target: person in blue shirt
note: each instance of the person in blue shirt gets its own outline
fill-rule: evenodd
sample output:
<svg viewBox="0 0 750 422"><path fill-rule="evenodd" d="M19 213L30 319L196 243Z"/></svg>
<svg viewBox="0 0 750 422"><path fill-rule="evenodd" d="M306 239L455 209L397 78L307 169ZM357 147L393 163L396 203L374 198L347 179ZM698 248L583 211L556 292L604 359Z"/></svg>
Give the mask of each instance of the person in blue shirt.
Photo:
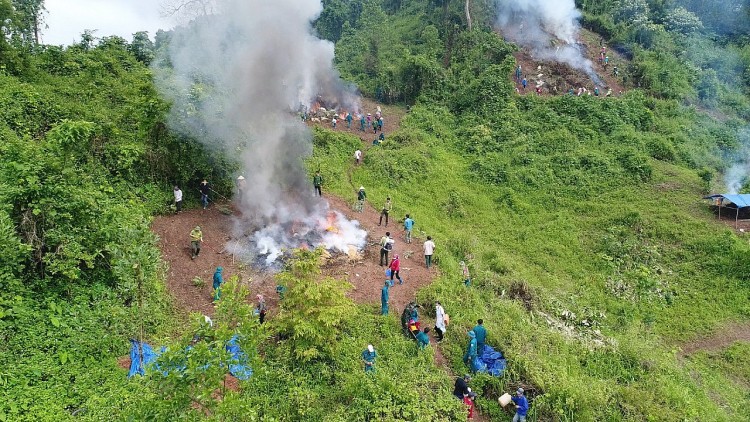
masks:
<svg viewBox="0 0 750 422"><path fill-rule="evenodd" d="M486 339L487 334L486 330L483 326L483 320L479 319L476 326L472 330L475 334L477 345L477 352L480 357L483 351Z"/></svg>
<svg viewBox="0 0 750 422"><path fill-rule="evenodd" d="M406 233L406 243L411 243L411 239L413 224L414 226L414 220L410 218L410 214L406 214L406 216L404 222L404 229Z"/></svg>
<svg viewBox="0 0 750 422"><path fill-rule="evenodd" d="M384 286L381 291L381 315L387 315L389 310L388 304L389 298L389 285L390 281L389 280L385 280L385 282Z"/></svg>
<svg viewBox="0 0 750 422"><path fill-rule="evenodd" d="M516 392L516 396L511 398L511 399L516 406L516 412L513 419L513 422L525 422L529 407L527 398L524 395L524 390L520 386Z"/></svg>
<svg viewBox="0 0 750 422"><path fill-rule="evenodd" d="M215 300L219 300L220 298L220 287L223 282L223 279L222 274L223 268L219 266L220 267L217 267L215 272L213 276L213 282L212 286L215 292L214 299Z"/></svg>
<svg viewBox="0 0 750 422"><path fill-rule="evenodd" d="M361 115L360 124L360 129L361 131L365 131L365 127L366 123L365 116L363 115Z"/></svg>
<svg viewBox="0 0 750 422"><path fill-rule="evenodd" d="M422 331L417 334L416 337L420 349L424 349L425 347L429 345L429 338L427 334L430 332L429 326Z"/></svg>
<svg viewBox="0 0 750 422"><path fill-rule="evenodd" d="M474 331L469 331L468 334L470 338L469 344L467 345L467 349L463 357L464 363L468 364L473 370L473 363L477 355L477 346L476 335Z"/></svg>
<svg viewBox="0 0 750 422"><path fill-rule="evenodd" d="M364 369L365 373L374 371L374 364L376 357L377 359L377 354L372 345L368 345L366 349L362 353L362 359L364 363Z"/></svg>
<svg viewBox="0 0 750 422"><path fill-rule="evenodd" d="M351 125L353 118L351 114L352 113L347 113L345 120L346 120L347 124L347 128L351 128Z"/></svg>

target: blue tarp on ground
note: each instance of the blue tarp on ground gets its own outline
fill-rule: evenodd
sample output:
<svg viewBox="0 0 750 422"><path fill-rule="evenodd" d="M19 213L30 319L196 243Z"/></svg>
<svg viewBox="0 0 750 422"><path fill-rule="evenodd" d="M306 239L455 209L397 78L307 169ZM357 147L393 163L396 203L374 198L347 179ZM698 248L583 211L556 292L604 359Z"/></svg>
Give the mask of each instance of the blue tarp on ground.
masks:
<svg viewBox="0 0 750 422"><path fill-rule="evenodd" d="M486 372L493 376L502 376L503 373L507 365L506 359L504 359L502 352L496 350L490 346L485 344L482 354L477 357L472 364L472 370L476 372Z"/></svg>
<svg viewBox="0 0 750 422"><path fill-rule="evenodd" d="M750 194L715 194L713 195L705 196L704 199L709 199L716 200L717 198L721 198L732 203L736 205L737 208L741 208L750 207Z"/></svg>
<svg viewBox="0 0 750 422"><path fill-rule="evenodd" d="M141 375L145 375L145 368L154 363L160 354L164 352L167 348L162 347L160 352L154 352L151 346L146 343L141 343L136 340L131 339L131 349L130 353L131 363L130 369L128 375L129 378L137 374ZM230 374L241 380L246 380L250 378L253 372L248 365L248 357L241 349L238 343L238 336L235 334L225 346L227 351L231 354L233 359L229 365L229 370ZM143 358L139 359L140 348L143 352ZM184 370L184 367L174 369L179 371ZM165 377L169 371L165 369L164 373ZM189 351L191 347L186 348Z"/></svg>
<svg viewBox="0 0 750 422"><path fill-rule="evenodd" d="M137 374L141 375L145 375L145 367L149 365L155 361L161 353L154 352L150 345L136 341L138 340L131 339L131 349L130 353L131 363L128 378L132 377ZM142 349L142 359L139 359L140 351L139 349Z"/></svg>
<svg viewBox="0 0 750 422"><path fill-rule="evenodd" d="M226 350L231 353L236 363L230 363L229 368L230 374L241 380L246 380L250 378L253 372L251 368L247 365L248 361L248 357L241 349L238 343L238 335L234 335L226 345Z"/></svg>

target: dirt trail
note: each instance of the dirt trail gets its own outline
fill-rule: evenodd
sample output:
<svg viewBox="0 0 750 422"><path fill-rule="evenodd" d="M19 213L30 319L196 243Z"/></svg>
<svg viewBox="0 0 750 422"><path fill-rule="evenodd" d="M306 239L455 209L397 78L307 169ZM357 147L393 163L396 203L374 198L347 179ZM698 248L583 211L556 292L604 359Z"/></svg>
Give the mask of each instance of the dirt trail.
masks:
<svg viewBox="0 0 750 422"><path fill-rule="evenodd" d="M681 356L688 356L698 352L706 352L710 353L720 351L728 347L737 342L743 342L750 343L750 322L735 322L721 327L712 335L696 339L681 345Z"/></svg>
<svg viewBox="0 0 750 422"><path fill-rule="evenodd" d="M242 281L248 283L251 293L251 301L258 292L265 295L269 308L269 319L278 310L278 297L275 291L276 284L272 274L258 272L224 252L224 246L231 237L234 217L219 210L230 210L229 204L212 203L207 210L197 209L184 211L179 214L160 216L154 219L151 228L159 237L158 245L168 266L167 287L181 309L188 312L200 312L209 316L213 314L212 277L217 266L223 266L225 280L234 275L238 275ZM323 266L323 275L346 280L354 286L347 295L356 302L362 304L377 304L379 309L380 293L385 277L385 267L379 265L379 240L388 230L396 241L391 257L398 253L401 259L401 274L404 284L396 283L390 290L390 313L399 315L407 304L415 299L416 291L432 282L439 273L437 267L425 268L422 244L425 239L414 239L409 245L405 241L401 215L391 215L388 225L379 226L380 211L368 203L361 214L351 208L357 189L352 185L352 197L350 201L326 193L324 188L324 196L329 202L332 208L344 214L347 218L359 221L361 226L368 234L368 243L361 261L352 263L340 259ZM387 141L388 135L399 128L400 121L406 113L403 109L381 105L384 121L384 133ZM363 155L372 147L372 140L378 136L371 131L361 132L358 122L353 122L351 128L346 128L346 122L342 119L334 130L353 134L361 139ZM198 258L191 260L189 233L194 226L200 226L204 234L203 248ZM436 363L448 373L454 376L438 345L432 338ZM375 113L377 104L364 98L363 105L365 112ZM490 420L477 412L474 417L477 422ZM205 284L201 287L196 286L192 281L199 276ZM308 122L308 126L325 125L330 128L330 124ZM434 321L424 318L426 326L434 326ZM347 171L350 175L354 167L352 150L352 167ZM431 313L431 310L421 309L421 314Z"/></svg>

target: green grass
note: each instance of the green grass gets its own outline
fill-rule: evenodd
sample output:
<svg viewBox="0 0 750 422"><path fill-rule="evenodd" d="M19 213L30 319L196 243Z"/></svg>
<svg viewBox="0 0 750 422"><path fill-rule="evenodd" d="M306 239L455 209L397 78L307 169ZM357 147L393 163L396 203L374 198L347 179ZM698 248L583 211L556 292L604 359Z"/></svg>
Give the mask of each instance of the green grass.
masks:
<svg viewBox="0 0 750 422"><path fill-rule="evenodd" d="M739 403L747 403L747 385L730 381L730 373L710 373L712 381L726 388L712 388L696 380L695 373L709 377L707 366L685 364L674 352L681 342L710 332L729 320L747 320L749 288L742 267L731 257L747 257L749 246L713 217L700 200L706 185L689 163L641 157L641 138L652 136L649 131L618 122L618 127L632 131L627 142L637 146L634 164L613 159L629 147L595 132L579 131L566 158L576 163L559 169L548 154L562 139L546 138L543 132L498 149L506 176L492 183L478 179L472 163L486 156L465 151L462 124L442 117L438 108L415 108L385 145L368 149L364 165L352 170L348 157L360 141L323 130L317 132L314 160L332 176L330 190L352 201L354 186L365 185L370 203L378 205L389 195L394 199L394 215L411 214L422 237L427 234L434 236L441 277L418 294L420 302L426 305L439 298L453 319L443 349L456 373L467 370L461 362L467 331L481 317L490 331L489 343L501 347L510 360L509 372L501 379L482 378L478 390L486 395L478 402L486 413L500 415L493 398L509 385L522 381L543 393L534 400L534 415L542 420L748 420ZM520 301L509 298L512 284L525 284L533 296L533 311L527 312ZM467 289L462 285L458 263L468 257L475 284ZM606 160L597 171L583 169L585 156ZM574 118L570 124L586 126L586 120ZM563 311L572 312L576 317L564 321ZM485 139L481 147L492 147L496 141ZM532 108L548 107L541 102L532 104ZM338 177L351 171L351 179Z"/></svg>

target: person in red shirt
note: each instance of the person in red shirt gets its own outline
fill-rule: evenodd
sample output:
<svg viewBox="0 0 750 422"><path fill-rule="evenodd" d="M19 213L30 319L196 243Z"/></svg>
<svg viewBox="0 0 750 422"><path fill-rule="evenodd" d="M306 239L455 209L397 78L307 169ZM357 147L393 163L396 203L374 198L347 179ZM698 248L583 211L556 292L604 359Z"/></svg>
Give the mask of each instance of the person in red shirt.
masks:
<svg viewBox="0 0 750 422"><path fill-rule="evenodd" d="M474 418L475 406L473 401L473 397L476 397L475 393L472 393L470 388L469 390L468 388L468 392L464 394L463 398L463 402L467 407L468 409L467 420L471 420Z"/></svg>
<svg viewBox="0 0 750 422"><path fill-rule="evenodd" d="M400 269L400 262L399 255L395 255L391 263L389 269L390 267L391 273L390 280L393 281L394 277L394 276L399 280L399 284L403 284L403 280L401 278L399 273Z"/></svg>

